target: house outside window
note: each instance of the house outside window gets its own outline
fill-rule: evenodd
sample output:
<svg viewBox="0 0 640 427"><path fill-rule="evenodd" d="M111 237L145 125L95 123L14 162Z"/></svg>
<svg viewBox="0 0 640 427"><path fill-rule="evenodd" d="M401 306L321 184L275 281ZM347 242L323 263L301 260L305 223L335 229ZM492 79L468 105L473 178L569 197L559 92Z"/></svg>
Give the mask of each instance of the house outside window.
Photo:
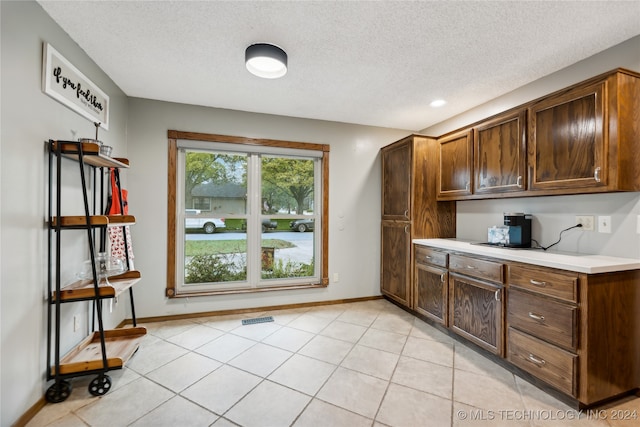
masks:
<svg viewBox="0 0 640 427"><path fill-rule="evenodd" d="M207 197L198 197L194 196L191 204L193 209L196 209L202 211L211 211L211 199Z"/></svg>

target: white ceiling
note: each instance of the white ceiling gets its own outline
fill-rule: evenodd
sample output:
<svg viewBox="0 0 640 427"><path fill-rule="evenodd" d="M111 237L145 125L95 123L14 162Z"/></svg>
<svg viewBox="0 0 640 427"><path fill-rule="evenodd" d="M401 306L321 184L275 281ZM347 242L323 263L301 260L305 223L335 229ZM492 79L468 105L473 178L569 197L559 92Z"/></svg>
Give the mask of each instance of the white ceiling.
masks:
<svg viewBox="0 0 640 427"><path fill-rule="evenodd" d="M416 132L640 34L640 1L371 1L39 1L43 8L128 96L246 111L404 129ZM244 69L244 48L259 41L277 44L288 53L289 71L285 77L275 80L259 79ZM448 100L446 107L434 108L428 104L439 97Z"/></svg>

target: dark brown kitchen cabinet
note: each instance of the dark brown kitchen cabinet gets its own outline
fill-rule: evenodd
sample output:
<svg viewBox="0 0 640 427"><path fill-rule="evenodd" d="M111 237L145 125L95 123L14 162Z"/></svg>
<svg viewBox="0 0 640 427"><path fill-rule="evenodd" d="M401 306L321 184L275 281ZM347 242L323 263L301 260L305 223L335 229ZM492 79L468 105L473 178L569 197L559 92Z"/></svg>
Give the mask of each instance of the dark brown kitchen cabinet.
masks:
<svg viewBox="0 0 640 427"><path fill-rule="evenodd" d="M381 289L382 293L403 305L410 307L411 296L410 279L411 224L408 222L402 222L382 221L381 252Z"/></svg>
<svg viewBox="0 0 640 427"><path fill-rule="evenodd" d="M466 130L438 139L439 149L439 175L437 196L438 200L452 200L466 196L470 196L472 192L473 133L469 130Z"/></svg>
<svg viewBox="0 0 640 427"><path fill-rule="evenodd" d="M502 302L503 286L485 281L454 273L449 274L449 326L455 332L478 345L500 356L503 356L503 337L504 331Z"/></svg>
<svg viewBox="0 0 640 427"><path fill-rule="evenodd" d="M526 190L526 163L527 159L526 144L526 110L522 109L502 115L476 126L473 131L474 152L474 195L514 192L521 192Z"/></svg>
<svg viewBox="0 0 640 427"><path fill-rule="evenodd" d="M640 158L638 136L640 132L640 75L624 70L616 71L556 93L542 99L529 107L529 129L528 154L530 190L547 194L568 194L613 191L640 191Z"/></svg>
<svg viewBox="0 0 640 427"><path fill-rule="evenodd" d="M526 372L536 378L535 384L560 391L575 405L593 405L637 390L640 386L640 360L637 355L640 344L640 319L640 269L589 274L559 269L415 244L414 312L443 325L449 330L506 360L517 375ZM448 305L448 324L441 323L441 299ZM441 294L438 283L448 274L448 295Z"/></svg>
<svg viewBox="0 0 640 427"><path fill-rule="evenodd" d="M382 158L382 220L394 220L409 221L411 209L411 188L412 170L411 166L413 155L413 144L409 143L405 143L393 147L384 152Z"/></svg>
<svg viewBox="0 0 640 427"><path fill-rule="evenodd" d="M448 253L439 251L417 245L414 246L415 258L414 283L414 308L417 312L426 316L439 324L446 326L448 322L448 272L447 267Z"/></svg>
<svg viewBox="0 0 640 427"><path fill-rule="evenodd" d="M503 293L504 267L502 263L493 260L481 259L460 254L450 254L449 259L449 325L452 330L480 346L500 356L503 356L503 338L504 332L503 311Z"/></svg>
<svg viewBox="0 0 640 427"><path fill-rule="evenodd" d="M436 202L438 168L437 159L437 143L435 139L419 135L411 135L381 149L382 176L381 249L381 293L406 307L412 307L413 298L412 281L412 270L413 260L411 248L412 238L455 237L455 202Z"/></svg>

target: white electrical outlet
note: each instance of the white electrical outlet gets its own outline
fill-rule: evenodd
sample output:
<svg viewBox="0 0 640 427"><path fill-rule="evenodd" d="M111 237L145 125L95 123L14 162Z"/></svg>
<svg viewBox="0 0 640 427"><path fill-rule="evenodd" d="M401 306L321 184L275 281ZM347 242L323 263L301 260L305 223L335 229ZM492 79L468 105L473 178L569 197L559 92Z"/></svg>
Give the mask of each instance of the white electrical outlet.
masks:
<svg viewBox="0 0 640 427"><path fill-rule="evenodd" d="M337 273L333 273L333 280L334 284L335 282L339 282L339 274Z"/></svg>
<svg viewBox="0 0 640 427"><path fill-rule="evenodd" d="M593 231L594 229L594 216L588 215L576 215L575 218L576 224L582 224L582 230L589 231Z"/></svg>
<svg viewBox="0 0 640 427"><path fill-rule="evenodd" d="M601 233L611 233L612 231L611 216L598 216L598 232Z"/></svg>
<svg viewBox="0 0 640 427"><path fill-rule="evenodd" d="M636 229L637 234L640 234L640 215L638 215L637 218L637 231Z"/></svg>

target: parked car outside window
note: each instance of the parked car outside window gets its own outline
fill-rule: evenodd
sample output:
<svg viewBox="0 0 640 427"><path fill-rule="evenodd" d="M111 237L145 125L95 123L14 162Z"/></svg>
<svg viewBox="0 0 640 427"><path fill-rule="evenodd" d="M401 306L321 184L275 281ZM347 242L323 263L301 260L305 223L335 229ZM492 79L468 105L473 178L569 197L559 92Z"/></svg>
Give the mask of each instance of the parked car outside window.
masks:
<svg viewBox="0 0 640 427"><path fill-rule="evenodd" d="M186 209L185 212L187 216L192 216L185 218L185 229L200 229L209 234L214 233L218 229L227 227L223 218L202 217L202 218L194 217L191 215L201 215L201 210L195 209Z"/></svg>
<svg viewBox="0 0 640 427"><path fill-rule="evenodd" d="M314 220L312 219L296 219L298 220L291 221L290 224L290 228L295 231L302 232L304 232L308 230L313 230L314 228Z"/></svg>
<svg viewBox="0 0 640 427"><path fill-rule="evenodd" d="M262 232L266 232L268 230L274 230L276 229L278 225L277 221L272 220L268 218L264 218L262 221Z"/></svg>

